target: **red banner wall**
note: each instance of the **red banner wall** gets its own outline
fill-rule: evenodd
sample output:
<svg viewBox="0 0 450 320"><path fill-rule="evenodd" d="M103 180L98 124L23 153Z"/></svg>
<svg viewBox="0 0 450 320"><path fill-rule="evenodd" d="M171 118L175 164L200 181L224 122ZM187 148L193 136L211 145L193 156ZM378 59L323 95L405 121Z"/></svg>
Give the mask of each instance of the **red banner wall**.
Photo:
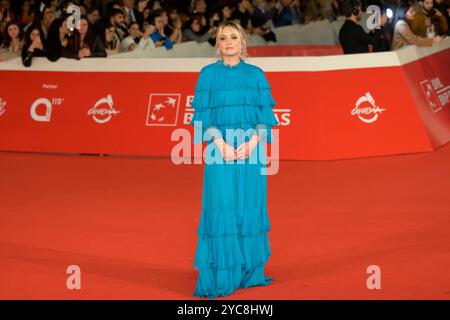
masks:
<svg viewBox="0 0 450 320"><path fill-rule="evenodd" d="M323 65L317 70L302 71L270 70L266 72L276 102L275 113L279 122L280 159L336 159L429 151L450 140L450 124L449 99L450 72L447 65L450 61L450 51L448 47L404 64L374 67L326 70ZM188 125L193 113L191 103L198 72L175 71L167 72L96 72L0 70L0 151L17 151L91 153L169 156L176 142L171 141L172 132L178 128L186 128L192 135L192 127ZM127 63L113 59L104 63ZM378 54L366 54L368 60Z"/></svg>

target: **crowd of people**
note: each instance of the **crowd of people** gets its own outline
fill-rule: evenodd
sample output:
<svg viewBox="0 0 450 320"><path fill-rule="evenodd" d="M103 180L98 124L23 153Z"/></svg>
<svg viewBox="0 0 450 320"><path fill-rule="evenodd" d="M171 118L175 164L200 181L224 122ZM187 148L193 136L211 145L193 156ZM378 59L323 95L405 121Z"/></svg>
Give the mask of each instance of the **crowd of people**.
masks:
<svg viewBox="0 0 450 320"><path fill-rule="evenodd" d="M61 57L80 59L91 57L105 57L119 53L137 50L145 50L161 47L171 50L175 44L187 41L208 42L211 46L215 45L215 34L220 23L230 20L238 22L247 33L259 35L267 41L278 42L273 28L291 25L303 25L315 21L325 19L332 21L343 15L348 18L339 37L345 53L352 53L389 50L409 44L426 45L440 42L443 35L448 33L449 15L449 0L420 0L420 6L416 7L410 2L398 5L397 0L307 0L221 0L217 1L199 0L46 0L0 0L0 61L21 55L24 66L31 65L33 57L41 56L55 62ZM356 30L354 25L361 17L361 13L372 3L383 9L382 29L377 29L360 39L355 39L355 29L361 36L362 29ZM392 8L400 8L397 21L388 28L389 19L385 17L388 6ZM80 12L79 26L73 27L73 16L66 11L75 4Z"/></svg>
<svg viewBox="0 0 450 320"><path fill-rule="evenodd" d="M363 5L360 0L346 0L342 5L341 10L346 19L343 25L339 31L339 41L345 54L349 54L373 52L379 52L399 49L409 45L424 46L430 46L440 43L449 31L449 7L441 0L421 0L414 2L407 0L402 0L397 3L391 17L388 17L388 7L380 3L381 13L379 24L378 26L373 26L367 34L358 21L362 19Z"/></svg>

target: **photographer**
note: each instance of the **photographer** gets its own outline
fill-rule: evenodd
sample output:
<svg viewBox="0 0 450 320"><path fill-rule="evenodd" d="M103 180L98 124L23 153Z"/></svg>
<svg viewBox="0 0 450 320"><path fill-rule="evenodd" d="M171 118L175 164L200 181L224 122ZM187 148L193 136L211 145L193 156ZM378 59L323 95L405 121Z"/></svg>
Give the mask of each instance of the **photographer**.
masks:
<svg viewBox="0 0 450 320"><path fill-rule="evenodd" d="M357 22L361 20L362 14L361 4L359 0L346 0L342 6L342 12L346 17L344 24L339 31L339 40L345 54L364 53L369 53L369 45L378 47L380 43L380 38L383 34L372 29L368 35ZM385 25L387 21L386 15L381 15L381 28Z"/></svg>
<svg viewBox="0 0 450 320"><path fill-rule="evenodd" d="M411 23L411 31L416 35L421 37L432 38L436 35L442 35L446 33L448 29L448 27L446 19L442 13L434 8L434 4L433 0L419 0L420 7L420 11L416 13L412 22Z"/></svg>

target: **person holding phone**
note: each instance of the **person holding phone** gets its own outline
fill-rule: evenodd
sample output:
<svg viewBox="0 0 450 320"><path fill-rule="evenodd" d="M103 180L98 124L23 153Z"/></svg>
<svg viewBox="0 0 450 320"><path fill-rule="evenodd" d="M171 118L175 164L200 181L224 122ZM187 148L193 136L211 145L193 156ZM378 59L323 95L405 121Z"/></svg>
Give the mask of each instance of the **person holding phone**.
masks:
<svg viewBox="0 0 450 320"><path fill-rule="evenodd" d="M144 30L142 33L139 29L139 25L138 22L133 22L129 24L128 33L130 34L121 42L122 48L122 52L132 51L139 50L150 50L156 47L152 40L150 39L150 35L155 31L155 27L147 23L149 22L144 22Z"/></svg>

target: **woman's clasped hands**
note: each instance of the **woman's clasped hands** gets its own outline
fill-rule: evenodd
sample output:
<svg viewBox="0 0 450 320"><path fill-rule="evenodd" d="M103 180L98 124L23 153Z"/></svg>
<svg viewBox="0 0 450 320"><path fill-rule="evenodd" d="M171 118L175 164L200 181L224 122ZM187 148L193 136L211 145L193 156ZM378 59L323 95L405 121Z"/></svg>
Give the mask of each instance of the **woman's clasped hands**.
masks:
<svg viewBox="0 0 450 320"><path fill-rule="evenodd" d="M214 142L218 147L224 160L227 161L246 160L250 156L257 145L259 141L259 136L255 134L250 139L248 142L244 142L235 149L232 145L227 144L223 138L215 139Z"/></svg>

